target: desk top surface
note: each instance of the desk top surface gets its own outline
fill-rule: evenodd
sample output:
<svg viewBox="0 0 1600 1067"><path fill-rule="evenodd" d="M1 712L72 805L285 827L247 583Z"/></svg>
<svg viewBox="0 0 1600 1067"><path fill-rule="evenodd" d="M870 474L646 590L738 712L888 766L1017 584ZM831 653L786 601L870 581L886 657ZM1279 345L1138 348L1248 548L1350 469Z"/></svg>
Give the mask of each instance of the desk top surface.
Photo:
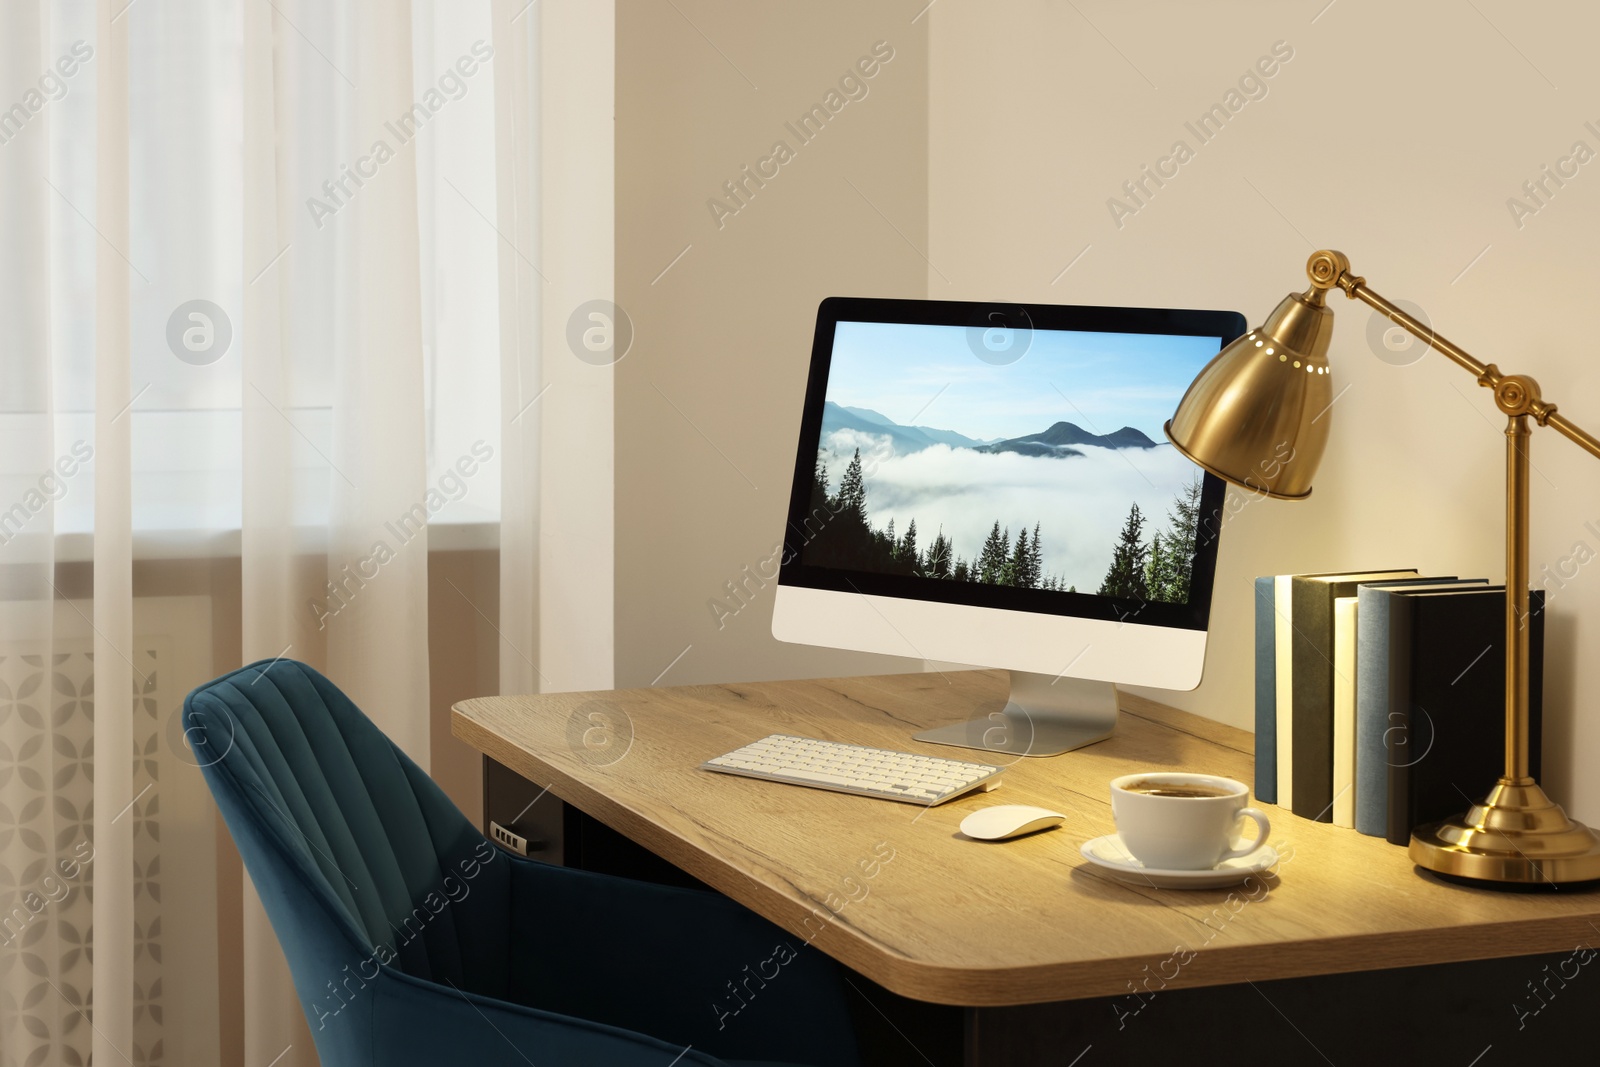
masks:
<svg viewBox="0 0 1600 1067"><path fill-rule="evenodd" d="M914 741L914 731L1000 710L1007 692L1002 672L975 671L482 698L455 705L452 730L457 737L892 991L925 1001L979 1006L1004 1005L1574 949L1600 940L1600 893L1511 894L1446 884L1412 866L1402 847L1267 806L1281 860L1274 876L1232 889L1176 891L1116 882L1080 857L1081 843L1114 830L1107 782L1136 770L1182 768L1252 781L1252 735L1124 692L1115 737L1062 757L1018 760L1007 768L1000 790L930 808L701 771L699 763L774 732L959 758L961 750ZM967 813L999 803L1037 804L1068 814L1058 829L1002 843L974 842L957 831Z"/></svg>

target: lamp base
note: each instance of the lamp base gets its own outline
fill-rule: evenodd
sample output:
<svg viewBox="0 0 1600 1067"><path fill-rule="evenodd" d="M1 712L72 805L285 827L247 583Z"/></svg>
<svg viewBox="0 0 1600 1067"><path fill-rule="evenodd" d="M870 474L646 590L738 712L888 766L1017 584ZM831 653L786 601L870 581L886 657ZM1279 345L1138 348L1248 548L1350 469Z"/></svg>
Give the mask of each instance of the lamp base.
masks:
<svg viewBox="0 0 1600 1067"><path fill-rule="evenodd" d="M1454 878L1486 883L1559 885L1600 880L1600 835L1566 816L1533 779L1501 779L1487 797L1459 817L1418 827L1410 840L1409 856L1417 866Z"/></svg>

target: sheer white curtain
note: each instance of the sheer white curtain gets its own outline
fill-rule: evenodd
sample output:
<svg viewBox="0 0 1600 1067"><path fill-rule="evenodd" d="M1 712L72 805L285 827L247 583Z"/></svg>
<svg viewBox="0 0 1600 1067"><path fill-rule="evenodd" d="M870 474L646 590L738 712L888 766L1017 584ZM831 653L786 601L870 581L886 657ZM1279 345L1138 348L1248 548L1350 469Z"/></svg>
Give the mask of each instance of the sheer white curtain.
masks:
<svg viewBox="0 0 1600 1067"><path fill-rule="evenodd" d="M293 1067L317 1060L276 942L247 884L244 901L219 901L214 812L176 718L186 690L240 663L289 655L325 669L423 766L429 765L428 551L500 544L499 656L502 691L604 688L612 682L612 360L574 352L568 326L612 299L613 6L607 2L274 0L4 1L0 4L0 1064L236 1064L238 1048L219 1030L225 989L242 988L242 1067ZM159 567L197 562L210 585L195 593L151 592ZM218 948L219 915L243 908L243 967ZM226 571L209 561L238 555L238 588Z"/></svg>
<svg viewBox="0 0 1600 1067"><path fill-rule="evenodd" d="M427 429L422 338L416 143L432 116L426 103L414 113L412 14L409 4L275 7L267 0L244 3L243 273L246 277L243 328L242 584L244 660L289 656L318 663L425 769L429 761L427 622ZM244 917L245 1063L311 1064L316 1061L276 938L253 892L247 892ZM321 464L295 465L296 396L321 389L329 400L329 438ZM295 501L316 495L311 479L330 501L326 527L296 527ZM285 45L284 24L307 43L322 39L325 64L305 64ZM321 330L321 342L300 347L293 340ZM325 174L325 189L307 176ZM296 577L313 574L310 590Z"/></svg>
<svg viewBox="0 0 1600 1067"><path fill-rule="evenodd" d="M503 79L530 86L539 10L496 3L323 3L316 0L104 0L81 5L5 0L0 9L0 1064L219 1063L218 987L241 977L217 972L216 873L208 850L213 815L173 717L183 690L232 663L185 670L172 642L210 643L208 622L179 633L135 593L136 560L239 554L242 661L291 656L325 669L424 768L429 762L427 561L430 544L492 545L503 481L518 493L509 604L502 612L520 648L501 657L531 664L537 657L537 505L538 421L515 421L516 474L502 473L501 389L538 391L538 287L512 279L521 344L501 349L506 236L519 231L515 263L537 255L537 236L500 219L498 145L516 140L524 179L538 168L537 133L496 119ZM244 1065L317 1062L276 942L247 885L244 907ZM499 70L500 40L514 38L517 70ZM535 186L522 188L524 221L540 209ZM210 911L179 906L209 891Z"/></svg>

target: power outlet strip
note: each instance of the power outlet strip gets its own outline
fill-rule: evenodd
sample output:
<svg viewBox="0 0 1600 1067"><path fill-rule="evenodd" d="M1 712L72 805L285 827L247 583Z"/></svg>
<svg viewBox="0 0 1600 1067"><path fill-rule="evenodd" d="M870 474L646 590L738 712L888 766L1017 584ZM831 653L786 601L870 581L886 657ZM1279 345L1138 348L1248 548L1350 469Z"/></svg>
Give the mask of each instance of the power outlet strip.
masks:
<svg viewBox="0 0 1600 1067"><path fill-rule="evenodd" d="M489 827L491 839L508 850L519 856L528 857L528 840L503 826L497 822L491 821Z"/></svg>

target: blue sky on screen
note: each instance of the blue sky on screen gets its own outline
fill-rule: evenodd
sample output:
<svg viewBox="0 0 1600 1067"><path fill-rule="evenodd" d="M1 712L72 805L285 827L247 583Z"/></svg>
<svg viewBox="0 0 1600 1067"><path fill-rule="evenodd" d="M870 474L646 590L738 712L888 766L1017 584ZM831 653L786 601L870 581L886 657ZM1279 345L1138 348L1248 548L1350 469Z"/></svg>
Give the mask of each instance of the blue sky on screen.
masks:
<svg viewBox="0 0 1600 1067"><path fill-rule="evenodd" d="M1040 432L1059 421L1073 422L1094 433L1107 434L1129 424L1158 442L1164 440L1162 429L1191 380L1221 346L1217 337L1034 330L1027 352L1017 362L997 367L978 358L968 344L967 328L958 326L841 322L837 326L826 399L842 405L869 408L897 423L949 429L976 439L1010 438Z"/></svg>

